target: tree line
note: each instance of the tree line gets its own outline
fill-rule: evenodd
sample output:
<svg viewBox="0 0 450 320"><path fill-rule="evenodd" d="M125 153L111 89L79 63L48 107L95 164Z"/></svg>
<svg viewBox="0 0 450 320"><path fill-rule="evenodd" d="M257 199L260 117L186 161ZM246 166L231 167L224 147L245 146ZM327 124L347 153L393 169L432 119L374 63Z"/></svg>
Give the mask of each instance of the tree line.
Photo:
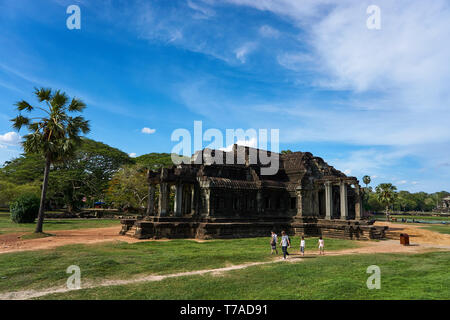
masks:
<svg viewBox="0 0 450 320"><path fill-rule="evenodd" d="M364 189L364 204L366 211L373 212L385 212L387 215L389 211L412 212L410 211L421 212L431 212L441 203L444 198L450 195L450 192L442 191L433 193L419 192L413 193L406 191L397 191L397 187L390 183L382 183L376 186L375 190L369 185L371 181L369 176L364 176L363 181L366 185Z"/></svg>
<svg viewBox="0 0 450 320"><path fill-rule="evenodd" d="M35 232L42 232L45 209L63 209L71 212L101 202L120 209L133 209L142 210L146 204L148 195L147 174L148 170L172 165L171 155L166 153L151 153L133 159L124 152L100 142L82 137L91 131L89 121L79 114L87 107L80 99L74 98L70 99L64 92L45 88L36 88L34 93L38 104L32 105L23 99L15 104L18 115L11 120L13 128L20 132L23 128L27 131L23 138L22 145L24 152L21 156L5 163L0 169L0 205L6 206L21 195L34 195L40 199L37 224ZM397 209L408 211L431 211L447 193L443 192L433 194L419 193L412 194L406 191L397 192L396 187L391 184L380 184L374 191L369 186L371 177L365 176L362 181L366 184L364 191L366 209L373 211ZM281 153L289 153L293 151L287 150Z"/></svg>

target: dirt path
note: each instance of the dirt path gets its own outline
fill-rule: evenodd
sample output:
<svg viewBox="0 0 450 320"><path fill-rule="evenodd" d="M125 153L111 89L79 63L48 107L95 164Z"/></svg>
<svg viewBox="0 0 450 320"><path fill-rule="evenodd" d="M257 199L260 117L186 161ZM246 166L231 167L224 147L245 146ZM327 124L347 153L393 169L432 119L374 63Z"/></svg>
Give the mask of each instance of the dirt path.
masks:
<svg viewBox="0 0 450 320"><path fill-rule="evenodd" d="M393 240L375 241L358 241L360 247L352 249L326 252L326 256L333 256L359 254L388 253L417 253L429 251L443 250L450 251L450 235L441 234L428 230L423 229L416 225L395 224L377 221L377 225L386 225L390 227L389 236ZM0 253L33 250L49 249L69 244L90 244L111 241L124 241L131 243L143 241L119 235L120 227L56 231L52 232L55 236L46 238L29 240L21 240L17 238L17 234L0 236ZM215 269L210 269L164 275L149 275L132 279L118 280L110 280L91 284L83 282L82 289L108 286L123 285L142 282L160 281L168 278L208 274L218 274L229 271L243 269L253 266L284 262L278 257L271 261L250 263ZM65 287L55 287L40 291L30 290L6 293L0 293L0 300L16 299L20 300L35 298L55 293L63 293L70 290ZM409 233L411 246L403 246L399 244L398 237L400 233ZM295 263L305 261L299 254L294 252L286 262ZM307 250L306 258L319 256L315 250Z"/></svg>
<svg viewBox="0 0 450 320"><path fill-rule="evenodd" d="M71 230L51 231L50 233L56 235L51 237L27 240L22 240L19 238L23 233L0 235L0 254L11 252L52 249L61 246L72 244L91 244L114 241L124 241L128 243L132 243L144 241L155 241L153 240L140 240L133 238L119 235L120 225L113 227ZM403 224L397 224L385 222L376 222L376 225L385 225L389 226L389 238L398 240L400 232L409 234L411 244L432 245L436 245L445 247L450 245L450 235L443 234L420 228L423 227L419 225ZM382 249L372 244L375 242L364 242L360 244L370 251L373 246L377 247L377 251ZM384 249L388 252L393 249L388 241L382 241Z"/></svg>
<svg viewBox="0 0 450 320"><path fill-rule="evenodd" d="M52 249L61 246L72 244L91 244L114 241L124 241L130 243L142 241L134 238L122 236L118 235L121 229L121 226L116 226L112 227L70 230L48 231L55 236L43 238L26 240L21 240L20 236L26 233L20 233L0 235L0 254L5 253L12 252L36 250Z"/></svg>
<svg viewBox="0 0 450 320"><path fill-rule="evenodd" d="M411 243L422 244L427 244L445 246L450 246L450 234L443 234L422 228L428 225L407 224L403 224L384 222L376 222L376 225L380 225L389 226L388 237L390 238L399 239L400 233L406 233L409 235Z"/></svg>
<svg viewBox="0 0 450 320"><path fill-rule="evenodd" d="M288 260L282 260L280 256L270 261L249 263L214 269L209 269L163 275L149 275L132 279L109 280L98 283L82 283L82 289L87 289L101 287L113 286L147 282L160 281L169 278L209 274L213 274L217 275L228 271L245 269L249 267L277 263L298 263L304 261L305 258L318 257L318 253L311 250L306 253L304 257L292 251ZM402 246L396 240L387 240L376 242L361 242L362 247L337 251L326 252L325 256L337 256L358 254L383 253L417 253L429 251L443 250L450 251L450 246L439 246L427 244L406 246ZM71 290L66 287L54 287L43 290L29 290L5 293L0 293L0 300L23 300L36 298L51 294L67 292Z"/></svg>

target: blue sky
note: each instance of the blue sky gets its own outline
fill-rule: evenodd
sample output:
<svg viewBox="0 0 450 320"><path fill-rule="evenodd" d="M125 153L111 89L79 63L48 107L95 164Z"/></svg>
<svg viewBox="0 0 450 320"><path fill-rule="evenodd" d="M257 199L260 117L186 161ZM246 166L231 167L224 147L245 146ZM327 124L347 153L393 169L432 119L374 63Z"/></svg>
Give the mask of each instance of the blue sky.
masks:
<svg viewBox="0 0 450 320"><path fill-rule="evenodd" d="M450 3L445 0L420 1L352 0L173 0L169 1L77 0L0 0L0 163L20 155L20 134L14 133L8 120L15 116L14 103L22 99L35 103L32 93L35 86L53 87L84 100L88 106L84 116L91 121L92 131L88 136L135 155L153 152L170 152L176 143L169 138L178 127L193 130L193 121L203 121L203 128L232 129L280 129L280 149L312 152L337 168L360 179L365 174L372 175L373 183L390 182L405 190L431 192L450 189L450 119L449 115L450 51ZM367 7L373 3L381 8L381 30L370 30L366 27ZM77 4L81 10L81 30L69 30L66 26L67 6Z"/></svg>

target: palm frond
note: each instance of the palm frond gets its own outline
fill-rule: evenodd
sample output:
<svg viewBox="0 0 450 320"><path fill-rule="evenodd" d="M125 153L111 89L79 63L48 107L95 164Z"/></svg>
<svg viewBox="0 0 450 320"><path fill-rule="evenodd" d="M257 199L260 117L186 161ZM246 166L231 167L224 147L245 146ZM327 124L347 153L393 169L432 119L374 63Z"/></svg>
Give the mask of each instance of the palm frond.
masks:
<svg viewBox="0 0 450 320"><path fill-rule="evenodd" d="M90 130L89 121L85 120L82 116L72 117L67 113L72 112L81 112L87 106L80 100L73 98L68 106L69 98L64 92L43 88L39 89L35 88L35 93L40 103L45 101L49 109L38 106L33 107L25 101L18 102L16 105L19 112L26 110L30 112L33 111L42 110L47 113L46 117L40 116L27 118L20 114L15 118L11 120L15 129L20 130L23 126L27 126L29 133L23 137L22 144L23 148L26 153L33 153L40 154L50 159L52 163L62 161L73 156L74 152L81 142L81 134L87 134Z"/></svg>
<svg viewBox="0 0 450 320"><path fill-rule="evenodd" d="M39 88L41 89L35 88L35 94L38 98L39 102L48 101L49 101L52 99L51 90L50 88Z"/></svg>
<svg viewBox="0 0 450 320"><path fill-rule="evenodd" d="M15 104L17 107L17 109L19 112L25 110L29 112L30 112L34 109L33 108L29 103L24 100L23 100L21 101L20 101Z"/></svg>
<svg viewBox="0 0 450 320"><path fill-rule="evenodd" d="M79 100L80 99L73 98L71 103L68 108L69 111L72 112L82 112L86 105L83 101Z"/></svg>
<svg viewBox="0 0 450 320"><path fill-rule="evenodd" d="M53 96L51 100L51 105L56 108L59 109L60 109L65 106L68 101L68 97L67 96L64 92L62 94L58 89Z"/></svg>
<svg viewBox="0 0 450 320"><path fill-rule="evenodd" d="M29 125L30 121L29 118L25 117L21 115L20 115L15 118L14 118L9 121L13 122L13 128L17 130L18 131L20 131L23 126L25 126Z"/></svg>

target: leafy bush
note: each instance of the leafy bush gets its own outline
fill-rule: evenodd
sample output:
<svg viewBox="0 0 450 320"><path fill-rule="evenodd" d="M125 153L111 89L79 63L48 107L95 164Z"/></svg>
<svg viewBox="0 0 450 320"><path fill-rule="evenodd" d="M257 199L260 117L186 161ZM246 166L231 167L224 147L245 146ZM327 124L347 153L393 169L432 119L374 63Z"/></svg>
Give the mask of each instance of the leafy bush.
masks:
<svg viewBox="0 0 450 320"><path fill-rule="evenodd" d="M10 206L11 220L16 223L33 223L35 220L38 214L40 203L40 199L36 195L32 194L24 194L11 203Z"/></svg>

